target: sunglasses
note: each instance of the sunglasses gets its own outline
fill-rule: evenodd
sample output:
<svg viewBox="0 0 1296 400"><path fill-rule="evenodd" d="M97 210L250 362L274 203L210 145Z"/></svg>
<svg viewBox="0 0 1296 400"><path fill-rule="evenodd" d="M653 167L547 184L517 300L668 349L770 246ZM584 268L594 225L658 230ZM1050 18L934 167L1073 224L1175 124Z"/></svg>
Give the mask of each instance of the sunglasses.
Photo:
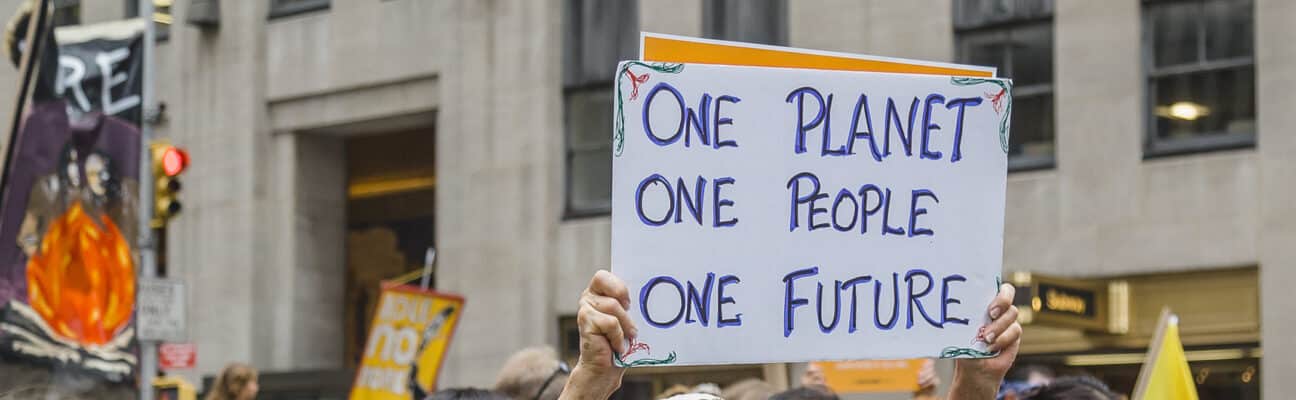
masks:
<svg viewBox="0 0 1296 400"><path fill-rule="evenodd" d="M567 363L559 360L559 364L555 370L544 382L532 400L539 400L545 391L560 374L570 374L570 368Z"/></svg>

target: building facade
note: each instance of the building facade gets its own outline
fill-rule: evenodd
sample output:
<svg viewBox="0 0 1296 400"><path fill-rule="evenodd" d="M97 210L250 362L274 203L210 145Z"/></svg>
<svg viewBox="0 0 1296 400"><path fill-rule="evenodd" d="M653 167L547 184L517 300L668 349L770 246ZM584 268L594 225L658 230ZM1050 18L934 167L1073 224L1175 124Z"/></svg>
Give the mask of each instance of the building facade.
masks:
<svg viewBox="0 0 1296 400"><path fill-rule="evenodd" d="M188 149L194 162L184 178L183 213L166 231L166 274L187 282L191 340L198 345L198 367L191 378L212 374L228 361L247 361L266 371L346 370L362 334L369 287L421 265L422 247L436 246L436 288L465 295L468 303L441 378L442 386L489 386L504 359L521 347L543 343L569 350L577 297L595 270L610 265L609 162L606 134L611 73L616 59L634 57L638 30L908 58L996 65L1018 84L1005 234L1005 273L1030 272L1092 282L1120 282L1128 287L1128 330L1114 334L1031 324L1024 335L1023 360L1077 368L1125 363L1073 358L1143 351L1163 304L1181 313L1185 344L1191 349L1231 351L1201 354L1200 361L1238 360L1239 393L1277 398L1295 390L1296 358L1296 315L1285 285L1296 284L1296 155L1296 112L1296 48L1286 41L1296 36L1296 2L1281 0L1082 1L812 0L661 0L657 1L527 0L221 1L218 28L184 23L194 1L175 1L167 11L173 21L158 48L158 97L168 107L157 133ZM117 0L71 1L81 24L126 18L134 9ZM797 367L759 366L703 371L723 380L752 375L787 381ZM659 370L630 377L645 390L683 378ZM0 88L13 90L16 73L9 71Z"/></svg>

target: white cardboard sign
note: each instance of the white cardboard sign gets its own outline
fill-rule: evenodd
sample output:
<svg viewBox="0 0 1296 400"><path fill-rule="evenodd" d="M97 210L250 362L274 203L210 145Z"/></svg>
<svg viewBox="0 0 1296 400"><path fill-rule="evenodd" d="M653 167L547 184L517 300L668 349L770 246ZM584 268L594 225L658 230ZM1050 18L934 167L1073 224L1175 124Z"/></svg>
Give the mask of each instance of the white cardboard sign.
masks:
<svg viewBox="0 0 1296 400"><path fill-rule="evenodd" d="M617 362L631 366L988 356L977 329L988 321L984 311L997 291L1001 266L1011 82L1002 79L641 62L631 60L618 65L613 113L612 266L631 291L630 313L640 334Z"/></svg>

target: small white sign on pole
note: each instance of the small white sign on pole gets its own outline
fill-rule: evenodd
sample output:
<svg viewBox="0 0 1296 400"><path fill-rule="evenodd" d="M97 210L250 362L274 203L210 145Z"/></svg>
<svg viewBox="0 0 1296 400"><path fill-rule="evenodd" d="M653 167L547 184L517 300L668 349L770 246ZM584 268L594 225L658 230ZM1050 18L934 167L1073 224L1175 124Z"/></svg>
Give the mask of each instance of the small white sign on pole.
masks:
<svg viewBox="0 0 1296 400"><path fill-rule="evenodd" d="M188 341L184 286L183 282L168 279L152 278L142 278L138 281L137 324L139 339L147 341L160 341L179 342Z"/></svg>
<svg viewBox="0 0 1296 400"><path fill-rule="evenodd" d="M631 291L631 315L639 330L638 339L617 362L630 366L989 356L977 330L987 322L986 308L996 293L1001 269L1011 83L1002 79L625 61L618 65L613 112L612 266Z"/></svg>

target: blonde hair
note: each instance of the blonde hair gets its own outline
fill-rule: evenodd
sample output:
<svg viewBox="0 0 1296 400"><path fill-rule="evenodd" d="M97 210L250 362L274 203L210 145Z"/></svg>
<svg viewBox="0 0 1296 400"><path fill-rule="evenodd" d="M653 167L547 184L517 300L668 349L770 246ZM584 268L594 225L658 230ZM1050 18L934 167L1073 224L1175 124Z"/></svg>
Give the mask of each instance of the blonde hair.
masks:
<svg viewBox="0 0 1296 400"><path fill-rule="evenodd" d="M221 373L215 380L205 400L238 400L240 395L249 384L257 380L257 371L252 367L248 365L240 363L231 363L224 368Z"/></svg>
<svg viewBox="0 0 1296 400"><path fill-rule="evenodd" d="M779 392L771 384L760 379L753 378L749 378L734 383L725 388L720 397L730 400L767 400L774 394Z"/></svg>
<svg viewBox="0 0 1296 400"><path fill-rule="evenodd" d="M541 400L554 400L558 398L567 380L567 374L558 372L561 362L556 351L548 346L536 346L521 350L514 354L506 361L497 378L494 390L504 395L517 400L531 400L538 395ZM544 388L544 393L539 393L544 383L551 376L555 377L548 386Z"/></svg>

